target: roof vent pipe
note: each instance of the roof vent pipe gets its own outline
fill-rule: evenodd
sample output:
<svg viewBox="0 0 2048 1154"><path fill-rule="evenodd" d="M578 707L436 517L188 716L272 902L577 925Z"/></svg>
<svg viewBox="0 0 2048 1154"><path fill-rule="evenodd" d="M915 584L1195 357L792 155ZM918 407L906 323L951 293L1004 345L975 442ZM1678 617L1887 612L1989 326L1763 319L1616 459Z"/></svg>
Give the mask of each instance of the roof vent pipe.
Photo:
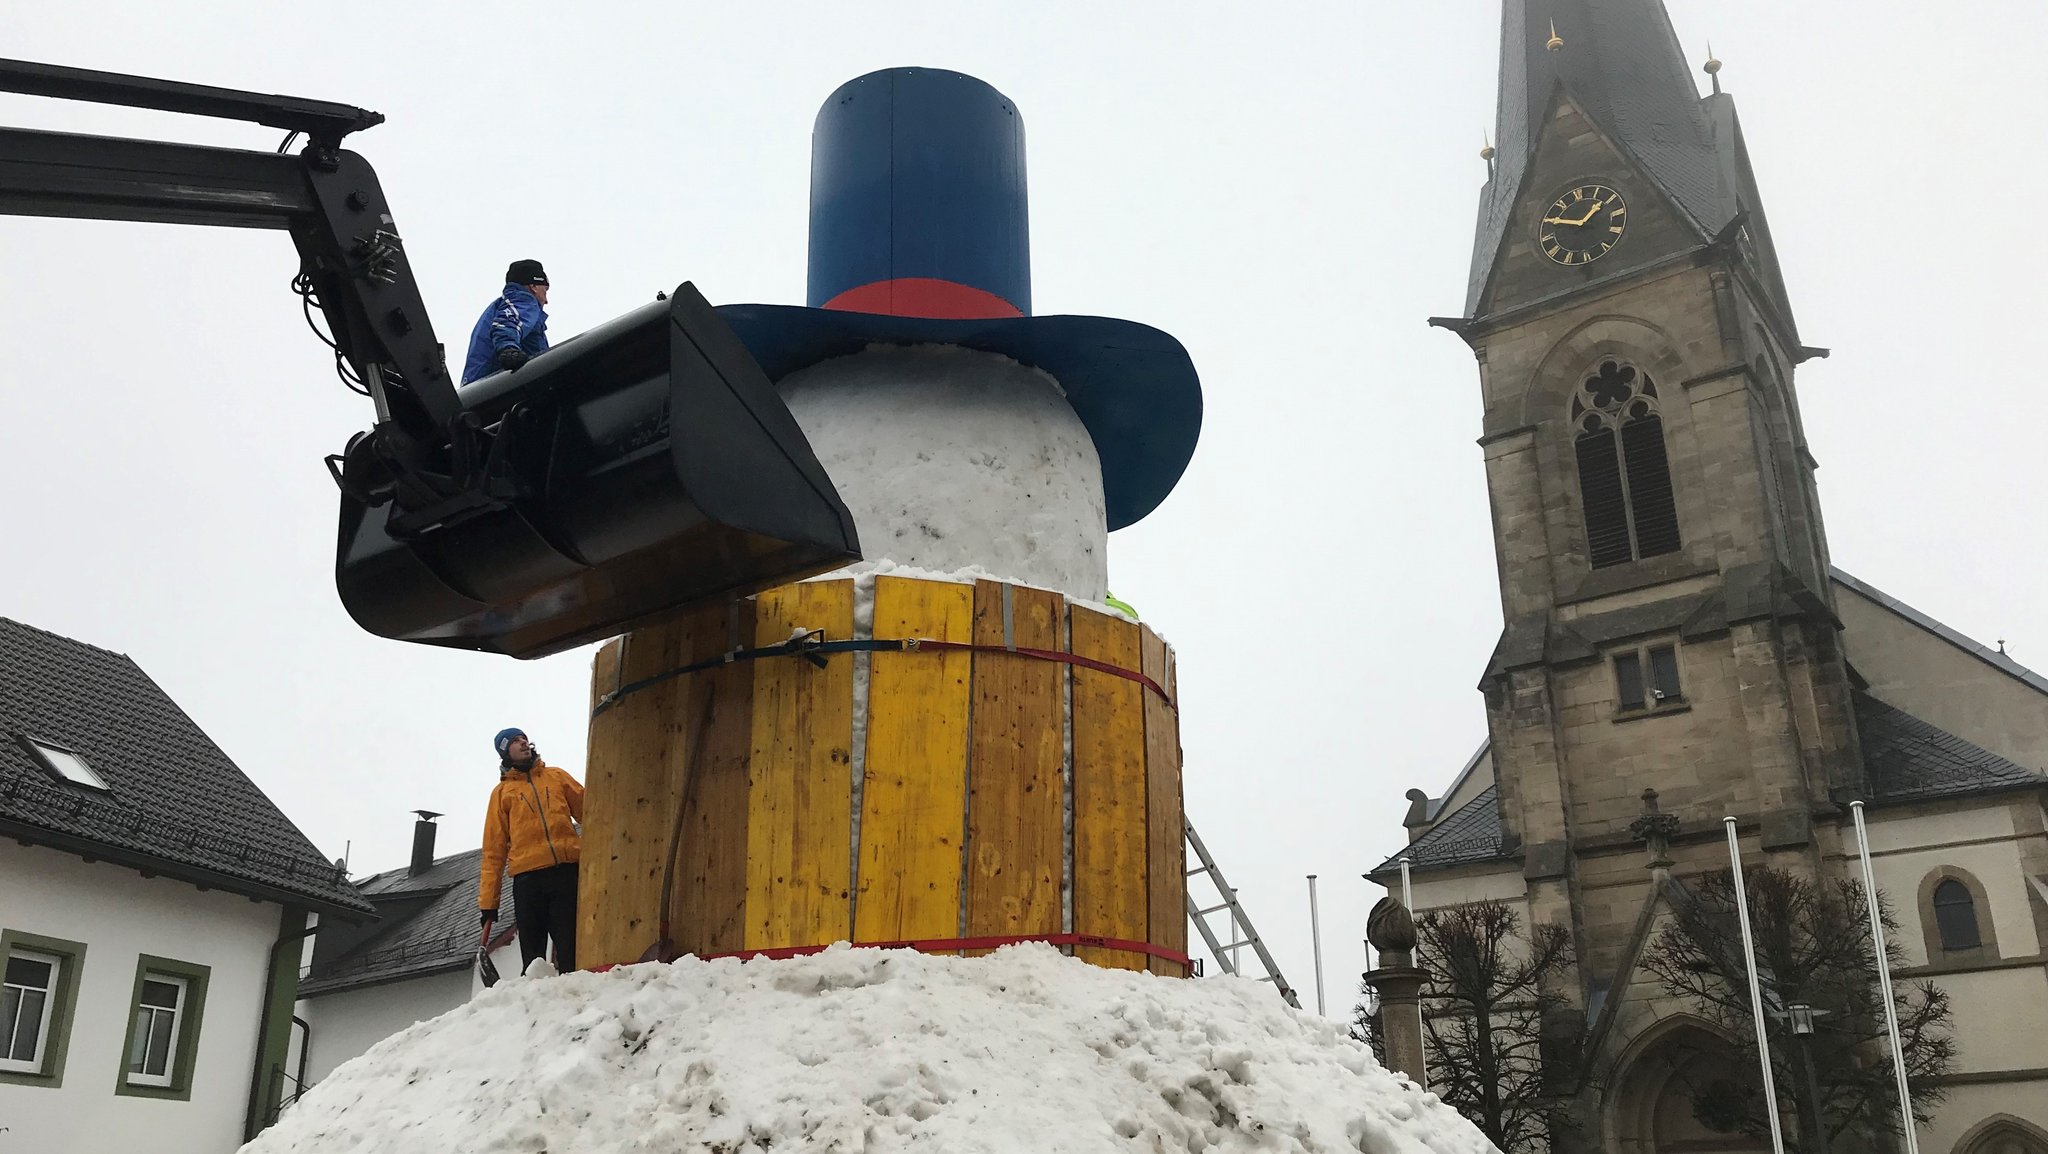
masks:
<svg viewBox="0 0 2048 1154"><path fill-rule="evenodd" d="M408 876L417 876L429 870L433 865L436 833L435 819L443 815L433 811L415 810L419 820L415 822L412 852L408 870Z"/></svg>

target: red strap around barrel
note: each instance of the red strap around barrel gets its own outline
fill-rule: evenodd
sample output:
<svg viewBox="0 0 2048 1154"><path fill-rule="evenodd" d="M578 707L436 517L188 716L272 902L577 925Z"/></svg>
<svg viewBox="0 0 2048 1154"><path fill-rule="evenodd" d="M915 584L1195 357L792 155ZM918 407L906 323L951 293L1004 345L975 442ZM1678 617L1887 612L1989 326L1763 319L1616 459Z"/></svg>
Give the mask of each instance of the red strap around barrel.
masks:
<svg viewBox="0 0 2048 1154"><path fill-rule="evenodd" d="M1191 959L1185 954L1146 942L1077 933L1046 935L1002 935L956 938L861 942L852 943L854 948L911 949L929 953L940 953L971 949L990 949L1029 942L1042 942L1056 947L1083 946L1147 955L1174 963L1186 970L1192 967ZM748 950L694 956L702 960L729 958L752 958L783 959L820 953L831 947L825 944ZM616 963L591 967L589 972L603 972L615 967Z"/></svg>
<svg viewBox="0 0 2048 1154"><path fill-rule="evenodd" d="M901 644L906 651L927 649L967 651L981 653L1008 653L1035 659L1063 663L1112 675L1141 684L1156 694L1170 707L1176 706L1173 698L1159 682L1144 673L1069 652L1033 648L919 639L905 639Z"/></svg>

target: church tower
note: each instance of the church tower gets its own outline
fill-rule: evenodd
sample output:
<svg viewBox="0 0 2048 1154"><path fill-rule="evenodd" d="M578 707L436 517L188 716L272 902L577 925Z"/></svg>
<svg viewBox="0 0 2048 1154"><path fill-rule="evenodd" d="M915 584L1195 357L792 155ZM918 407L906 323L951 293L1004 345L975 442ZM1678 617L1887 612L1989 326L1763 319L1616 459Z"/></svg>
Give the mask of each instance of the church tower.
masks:
<svg viewBox="0 0 2048 1154"><path fill-rule="evenodd" d="M2037 1039L2048 1030L2048 988L2038 982L2048 924L2048 680L1832 567L1794 380L1798 365L1826 353L1801 340L1735 107L1711 59L1703 96L1661 0L1503 0L1498 123L1480 202L1463 316L1432 319L1465 340L1477 359L1503 628L1481 680L1488 739L1440 795L1408 790L1407 845L1368 874L1422 915L1496 901L1531 934L1574 947L1544 969L1540 1019L1511 1026L1514 1055L1458 1067L1460 1009L1439 994L1431 1054L1410 1069L1504 1132L1503 1095L1541 1116L1553 1153L1686 1151L1750 1154L1769 1148L1729 1103L1761 1103L1756 1044L1660 971L1657 935L1709 894L1701 879L1729 868L1725 818L1734 820L1742 861L1824 884L1862 874L1849 803L1862 802L1874 847L1868 868L1900 923L1891 940L1915 981L1936 976L1954 1005L1954 1035L1933 1026L1922 1056L1955 1040L1952 1095L1920 1130L1932 1150L2048 1149L2048 1114L2039 1113ZM1823 1126L1841 1130L1835 1149L1886 1149L1896 1099L1798 1090L1849 1085L1871 1068L1840 1048L1832 1066L1796 1075L1794 1027L1770 1027L1784 1127L1817 1150ZM1786 1005L1826 1003L1835 1040L1876 1037L1878 1015L1790 961L1765 979ZM1390 1000L1416 977L1398 960L1366 976Z"/></svg>
<svg viewBox="0 0 2048 1154"><path fill-rule="evenodd" d="M1521 857L1533 921L1569 926L1579 947L1573 1012L1552 1031L1561 1047L1591 1045L1607 986L1626 970L1645 877L1638 821L1646 788L1679 823L1671 848L1683 868L1706 869L1727 815L1736 816L1745 850L1801 870L1819 869L1837 800L1854 791L1860 770L1847 669L1831 602L1827 545L1794 386L1795 366L1824 352L1801 343L1732 100L1718 88L1702 99L1660 0L1504 0L1497 137L1479 209L1465 317L1436 319L1474 349L1484 398L1483 437L1505 627L1482 680L1505 848Z"/></svg>

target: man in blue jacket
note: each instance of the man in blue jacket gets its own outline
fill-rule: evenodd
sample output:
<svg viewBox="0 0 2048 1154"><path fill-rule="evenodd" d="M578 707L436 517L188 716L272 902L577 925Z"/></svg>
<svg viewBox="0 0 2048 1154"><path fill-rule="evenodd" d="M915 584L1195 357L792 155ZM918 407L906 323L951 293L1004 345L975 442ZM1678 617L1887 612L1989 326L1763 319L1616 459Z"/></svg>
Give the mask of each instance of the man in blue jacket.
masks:
<svg viewBox="0 0 2048 1154"><path fill-rule="evenodd" d="M549 281L538 260L518 260L508 268L503 293L486 308L473 329L462 378L465 385L497 371L513 371L548 348L545 305L548 299Z"/></svg>

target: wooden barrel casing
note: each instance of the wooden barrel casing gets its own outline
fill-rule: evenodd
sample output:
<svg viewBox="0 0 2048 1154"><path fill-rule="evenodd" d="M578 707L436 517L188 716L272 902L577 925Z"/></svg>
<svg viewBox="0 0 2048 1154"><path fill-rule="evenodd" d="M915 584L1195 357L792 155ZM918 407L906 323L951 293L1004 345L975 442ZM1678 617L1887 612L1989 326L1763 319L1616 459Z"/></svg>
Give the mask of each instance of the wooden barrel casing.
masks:
<svg viewBox="0 0 2048 1154"><path fill-rule="evenodd" d="M1033 587L878 576L858 629L856 580L809 581L642 629L602 647L593 665L592 706L621 686L736 649L780 644L799 631L821 630L827 640L912 638L989 647L831 654L822 666L792 655L733 662L671 679L622 697L594 718L590 729L578 956L585 965L636 962L660 936L661 886L675 848L669 934L679 951L707 956L824 945L1074 934L1148 944L1169 955L1187 951L1180 761L1172 652L1146 627ZM1073 952L1094 964L1183 976L1183 963L1140 951L1081 944ZM1016 648L1068 653L1149 678L1155 688L1116 673L1010 652Z"/></svg>

